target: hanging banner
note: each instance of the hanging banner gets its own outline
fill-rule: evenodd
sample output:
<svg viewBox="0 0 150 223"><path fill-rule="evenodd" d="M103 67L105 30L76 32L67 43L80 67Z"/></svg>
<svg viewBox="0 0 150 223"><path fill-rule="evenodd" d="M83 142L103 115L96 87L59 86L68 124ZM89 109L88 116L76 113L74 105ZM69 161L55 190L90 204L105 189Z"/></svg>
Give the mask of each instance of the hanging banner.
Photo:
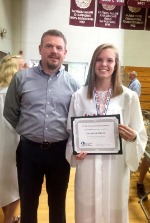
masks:
<svg viewBox="0 0 150 223"><path fill-rule="evenodd" d="M148 9L146 23L146 28L144 29L149 30L150 30L150 9Z"/></svg>
<svg viewBox="0 0 150 223"><path fill-rule="evenodd" d="M136 7L145 8L150 8L150 0L128 0L128 6Z"/></svg>
<svg viewBox="0 0 150 223"><path fill-rule="evenodd" d="M112 5L122 6L125 5L125 0L99 0L99 3L103 4Z"/></svg>
<svg viewBox="0 0 150 223"><path fill-rule="evenodd" d="M79 26L85 26L90 27L94 26L95 7L95 0L70 0L70 5L71 3L70 10L70 14L69 23L70 25Z"/></svg>
<svg viewBox="0 0 150 223"><path fill-rule="evenodd" d="M145 15L146 9L137 7L132 7L127 5L127 2L125 6L123 6L123 9L121 23L121 28L125 29L138 30L144 30L145 22Z"/></svg>
<svg viewBox="0 0 150 223"><path fill-rule="evenodd" d="M97 27L112 28L119 28L120 12L120 6L110 5L102 4L98 3L97 10L95 26Z"/></svg>

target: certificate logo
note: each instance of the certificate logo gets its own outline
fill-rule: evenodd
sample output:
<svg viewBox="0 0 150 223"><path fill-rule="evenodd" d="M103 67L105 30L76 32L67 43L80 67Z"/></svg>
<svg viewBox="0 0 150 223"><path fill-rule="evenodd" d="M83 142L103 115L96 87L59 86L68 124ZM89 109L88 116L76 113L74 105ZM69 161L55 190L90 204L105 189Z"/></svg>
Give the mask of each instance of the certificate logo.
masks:
<svg viewBox="0 0 150 223"><path fill-rule="evenodd" d="M92 146L92 143L82 141L81 144L82 147L87 146Z"/></svg>

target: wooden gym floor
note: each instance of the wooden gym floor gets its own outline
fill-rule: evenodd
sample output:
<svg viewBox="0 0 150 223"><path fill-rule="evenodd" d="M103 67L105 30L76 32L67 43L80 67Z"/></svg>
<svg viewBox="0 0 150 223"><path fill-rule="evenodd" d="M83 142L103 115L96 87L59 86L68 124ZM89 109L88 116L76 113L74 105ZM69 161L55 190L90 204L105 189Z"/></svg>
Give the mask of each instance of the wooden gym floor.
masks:
<svg viewBox="0 0 150 223"><path fill-rule="evenodd" d="M136 185L139 174L138 170L137 172L131 174L130 194L129 197L129 211L130 223L147 223L148 221L139 203L138 202L139 200L136 194ZM71 172L69 186L67 195L66 210L67 219L67 223L74 223L74 179L75 169L72 169ZM48 223L48 215L47 200L47 196L45 186L45 182L43 185L42 193L40 197L40 201L38 213L38 222L41 223ZM150 189L150 173L148 172L145 179L145 185L146 191L149 191ZM144 202L144 206L145 204L146 206L148 213L150 213L150 194L149 196L149 200ZM0 223L4 222L3 221L3 216L1 208L0 210ZM17 214L19 214L19 207L16 213Z"/></svg>

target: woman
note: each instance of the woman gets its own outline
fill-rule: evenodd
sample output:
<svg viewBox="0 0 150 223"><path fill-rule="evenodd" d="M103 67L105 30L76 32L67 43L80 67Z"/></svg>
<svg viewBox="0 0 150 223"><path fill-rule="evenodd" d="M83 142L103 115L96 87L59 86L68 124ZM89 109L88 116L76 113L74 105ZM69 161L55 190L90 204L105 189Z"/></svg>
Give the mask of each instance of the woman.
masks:
<svg viewBox="0 0 150 223"><path fill-rule="evenodd" d="M72 146L71 135L67 146L66 155L67 159L71 164L72 166L76 164L75 184L75 223L128 223L128 203L130 179L130 171L136 171L139 165L139 161L143 155L147 140L147 136L144 126L138 95L121 84L120 78L121 74L120 72L119 57L117 50L112 44L102 44L95 51L92 58L85 86L83 87L73 94L70 106L68 121L68 130L71 131L71 124L70 117L82 116L113 115L120 114L120 123L117 128L122 139L122 147L123 153L118 155L112 154L114 155L88 155L83 151L73 157L72 154Z"/></svg>
<svg viewBox="0 0 150 223"><path fill-rule="evenodd" d="M14 56L6 55L2 60L0 66L0 177L0 207L2 208L4 215L4 223L8 223L17 222L18 218L14 216L17 207L19 203L18 183L17 181L16 158L16 150L18 142L18 137L15 131L5 119L3 116L3 109L5 98L6 92L9 84L12 78L17 71L23 68L24 64L24 61L21 56L18 55Z"/></svg>

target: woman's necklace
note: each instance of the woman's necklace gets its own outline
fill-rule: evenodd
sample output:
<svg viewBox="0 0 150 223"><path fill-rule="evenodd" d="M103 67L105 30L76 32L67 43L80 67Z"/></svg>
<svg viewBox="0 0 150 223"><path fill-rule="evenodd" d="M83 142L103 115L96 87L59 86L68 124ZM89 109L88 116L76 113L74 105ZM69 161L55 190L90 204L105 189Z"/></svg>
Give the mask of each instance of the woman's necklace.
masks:
<svg viewBox="0 0 150 223"><path fill-rule="evenodd" d="M97 115L106 115L108 108L112 92L112 87L110 86L108 90L109 91L102 92L104 91L97 91L95 87L94 91L96 105Z"/></svg>

